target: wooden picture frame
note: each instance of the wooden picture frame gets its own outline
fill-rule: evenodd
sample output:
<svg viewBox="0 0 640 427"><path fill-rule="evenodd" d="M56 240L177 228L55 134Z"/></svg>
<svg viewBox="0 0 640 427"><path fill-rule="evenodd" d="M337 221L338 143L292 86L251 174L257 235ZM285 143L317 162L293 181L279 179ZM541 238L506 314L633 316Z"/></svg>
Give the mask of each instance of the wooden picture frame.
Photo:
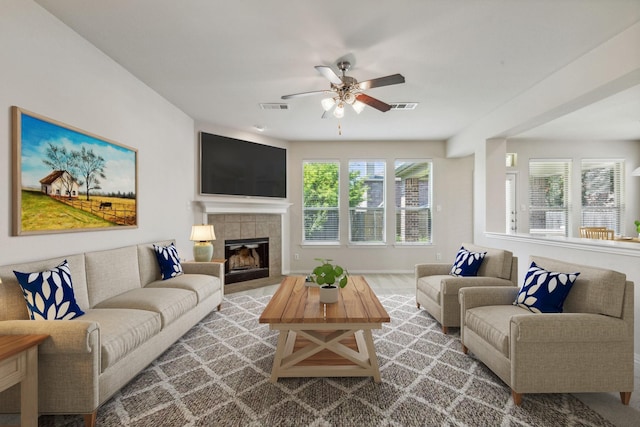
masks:
<svg viewBox="0 0 640 427"><path fill-rule="evenodd" d="M137 228L138 224L137 193L137 150L34 113L12 106L13 235L23 235Z"/></svg>

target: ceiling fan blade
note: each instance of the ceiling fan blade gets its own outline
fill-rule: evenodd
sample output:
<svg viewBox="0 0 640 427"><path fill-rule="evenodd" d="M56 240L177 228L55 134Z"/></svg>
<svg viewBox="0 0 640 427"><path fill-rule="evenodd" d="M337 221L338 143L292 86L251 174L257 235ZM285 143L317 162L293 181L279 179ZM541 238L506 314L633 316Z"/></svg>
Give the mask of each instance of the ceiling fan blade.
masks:
<svg viewBox="0 0 640 427"><path fill-rule="evenodd" d="M343 83L341 79L330 67L326 66L315 66L316 70L317 70L334 85L342 85Z"/></svg>
<svg viewBox="0 0 640 427"><path fill-rule="evenodd" d="M301 97L319 94L329 93L333 93L332 91L328 90L320 90L318 91L314 91L299 93L287 95L282 96L281 99L287 99Z"/></svg>
<svg viewBox="0 0 640 427"><path fill-rule="evenodd" d="M366 90L372 88L383 86L398 84L405 82L405 78L400 74L394 74L387 76L378 78L365 81L358 83L358 87L362 90Z"/></svg>
<svg viewBox="0 0 640 427"><path fill-rule="evenodd" d="M329 111L324 111L321 117L323 119L329 118L330 116L330 115Z"/></svg>
<svg viewBox="0 0 640 427"><path fill-rule="evenodd" d="M375 98L369 96L365 94L361 93L356 96L356 100L368 105L382 112L390 111L391 106Z"/></svg>

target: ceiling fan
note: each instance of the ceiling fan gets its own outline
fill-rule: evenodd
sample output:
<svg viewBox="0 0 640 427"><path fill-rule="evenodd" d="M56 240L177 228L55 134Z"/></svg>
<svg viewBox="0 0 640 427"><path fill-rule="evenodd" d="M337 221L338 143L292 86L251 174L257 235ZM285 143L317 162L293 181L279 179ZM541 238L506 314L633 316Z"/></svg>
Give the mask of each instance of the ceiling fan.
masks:
<svg viewBox="0 0 640 427"><path fill-rule="evenodd" d="M363 110L366 105L374 108L382 112L385 112L391 109L390 105L368 95L363 91L378 87L404 83L406 79L400 74L395 74L365 81L359 83L355 78L345 75L352 65L347 61L341 61L337 63L338 69L342 72L342 76L338 76L331 67L319 65L314 67L330 82L330 89L300 93L282 96L282 99L287 99L319 94L328 94L331 96L320 101L325 112L322 117L326 118L328 113L333 107L333 115L337 118L343 118L345 104L351 105L358 114Z"/></svg>

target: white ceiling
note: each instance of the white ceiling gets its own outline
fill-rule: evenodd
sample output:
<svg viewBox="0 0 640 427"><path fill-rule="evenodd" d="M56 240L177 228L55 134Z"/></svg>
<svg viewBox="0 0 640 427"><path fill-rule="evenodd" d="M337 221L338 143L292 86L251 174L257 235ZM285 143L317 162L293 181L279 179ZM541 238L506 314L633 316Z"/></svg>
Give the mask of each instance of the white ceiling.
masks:
<svg viewBox="0 0 640 427"><path fill-rule="evenodd" d="M234 129L255 133L254 125L263 126L265 135L286 140L405 140L448 139L566 65L640 20L640 0L398 0L394 1L370 0L253 0L231 1L199 0L121 0L99 1L75 0L35 0L38 3L195 120ZM281 95L329 88L329 82L314 69L315 64L335 66L338 59L348 57L354 65L348 74L360 81L401 72L406 77L406 84L371 89L367 94L386 102L419 102L417 110L380 112L368 107L359 116L349 109L341 121L342 135L338 136L337 119L322 119L321 95L282 101ZM592 135L603 133L610 139L640 139L639 89L604 102L604 110L591 107L579 114L527 132L524 136L537 137L559 134L570 138L588 125ZM261 110L258 104L287 102L289 110ZM605 120L593 120L596 114L608 114Z"/></svg>

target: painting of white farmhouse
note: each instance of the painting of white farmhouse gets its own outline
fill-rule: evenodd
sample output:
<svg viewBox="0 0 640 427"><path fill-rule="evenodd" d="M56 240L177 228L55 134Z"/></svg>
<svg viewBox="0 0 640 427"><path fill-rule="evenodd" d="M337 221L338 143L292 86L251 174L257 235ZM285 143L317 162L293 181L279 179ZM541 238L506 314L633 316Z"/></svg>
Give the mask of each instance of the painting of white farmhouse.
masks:
<svg viewBox="0 0 640 427"><path fill-rule="evenodd" d="M118 229L137 226L137 150L125 146L13 106L13 203L14 207L13 230L15 235Z"/></svg>

